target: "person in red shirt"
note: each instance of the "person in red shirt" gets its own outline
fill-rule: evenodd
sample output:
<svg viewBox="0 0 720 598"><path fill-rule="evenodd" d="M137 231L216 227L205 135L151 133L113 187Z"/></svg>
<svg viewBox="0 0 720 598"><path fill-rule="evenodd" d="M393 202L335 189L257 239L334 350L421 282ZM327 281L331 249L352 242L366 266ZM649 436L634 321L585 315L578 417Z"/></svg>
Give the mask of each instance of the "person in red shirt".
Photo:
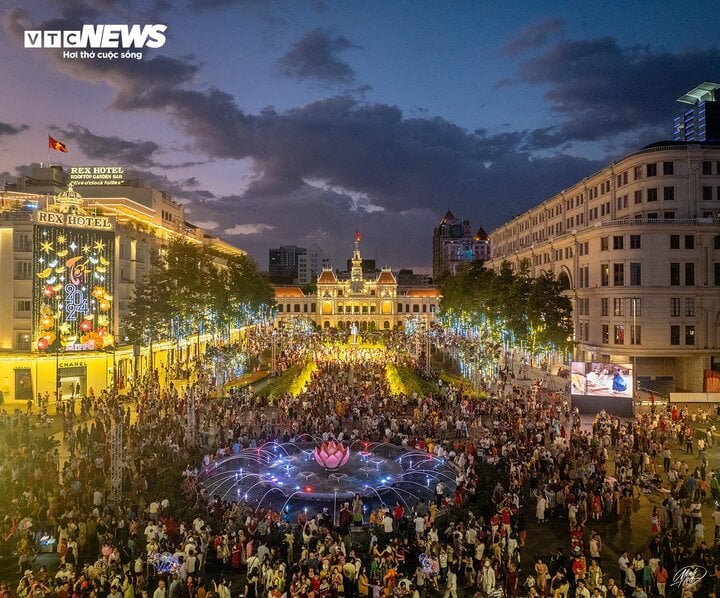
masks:
<svg viewBox="0 0 720 598"><path fill-rule="evenodd" d="M505 537L509 537L511 530L511 512L510 508L504 507L501 512L501 516Z"/></svg>

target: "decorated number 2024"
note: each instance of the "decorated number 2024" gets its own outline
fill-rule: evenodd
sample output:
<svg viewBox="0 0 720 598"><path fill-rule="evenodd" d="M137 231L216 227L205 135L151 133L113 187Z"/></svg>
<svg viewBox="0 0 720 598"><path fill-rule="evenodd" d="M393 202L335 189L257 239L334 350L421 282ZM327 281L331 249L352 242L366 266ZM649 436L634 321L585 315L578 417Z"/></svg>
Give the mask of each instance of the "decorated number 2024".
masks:
<svg viewBox="0 0 720 598"><path fill-rule="evenodd" d="M82 316L89 312L88 300L83 291L79 288L72 284L67 284L65 287L66 296L65 301L66 321L76 321L78 314Z"/></svg>

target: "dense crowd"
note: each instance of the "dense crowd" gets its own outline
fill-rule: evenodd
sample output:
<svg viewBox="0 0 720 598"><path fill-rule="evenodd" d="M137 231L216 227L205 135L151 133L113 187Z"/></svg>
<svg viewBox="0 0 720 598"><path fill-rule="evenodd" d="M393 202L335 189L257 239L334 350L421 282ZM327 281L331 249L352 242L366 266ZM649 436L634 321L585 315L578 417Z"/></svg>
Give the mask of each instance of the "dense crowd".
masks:
<svg viewBox="0 0 720 598"><path fill-rule="evenodd" d="M149 376L125 402L104 391L90 401L81 400L81 413L63 412L67 459L34 436L35 415L0 416L4 440L2 465L3 554L17 557L21 579L0 587L5 596L74 598L101 597L203 598L213 595L316 597L321 596L542 596L565 597L669 595L674 574L693 563L705 567L705 578L673 588L687 595L711 595L720 579L715 563L720 510L713 509L714 531L704 529L703 518L720 495L717 478L708 465L707 451L713 441L712 428L700 439L686 412L657 410L625 422L600 412L589 430L563 400L535 387L514 386L511 379L492 381L489 397L480 398L445 383L431 396L391 397L384 370L388 359L408 359L382 349L352 349L316 342L309 351L319 366L305 390L296 396L283 396L270 409L261 397L245 390L225 399L209 399L198 373L182 388L161 384L157 375ZM456 473L455 485L436 484L433 498L412 504L386 504L367 512L360 497L341 505L335 517L322 510L290 516L285 511L210 496L200 481L199 469L245 448L273 441L286 442L306 437L391 443L425 450L452 463ZM642 496L658 497L641 545L615 555L604 545L601 530L609 524L628 526ZM124 437L123 500L112 505L110 434L116 424L122 424ZM543 534L542 525L563 531L561 546L546 546L542 555L527 550L528 533ZM61 560L57 573L33 566L37 549L52 540ZM277 361L286 367L304 357L300 341L281 346ZM189 412L193 413L197 431L188 431ZM697 468L686 461L697 451Z"/></svg>

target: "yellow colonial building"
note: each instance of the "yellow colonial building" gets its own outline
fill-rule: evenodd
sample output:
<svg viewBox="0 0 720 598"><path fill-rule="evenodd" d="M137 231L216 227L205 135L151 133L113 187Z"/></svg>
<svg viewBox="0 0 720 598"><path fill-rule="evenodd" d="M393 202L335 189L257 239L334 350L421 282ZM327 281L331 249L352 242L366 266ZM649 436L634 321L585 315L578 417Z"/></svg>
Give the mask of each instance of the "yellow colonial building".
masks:
<svg viewBox="0 0 720 598"><path fill-rule="evenodd" d="M135 287L151 268L154 256L174 237L213 248L218 255L237 255L245 252L187 222L182 205L172 200L167 194L137 180L124 180L122 167L89 167L81 170L113 171L111 182L94 176L73 182L71 171L54 166L34 169L31 176L21 178L0 193L0 313L0 395L7 406L35 398L38 393L54 395L56 384L62 397L99 391L116 383L120 388L129 386L153 364L163 379L175 366L192 360L208 339L153 344L152 360L146 347L133 347L127 340L125 324Z"/></svg>
<svg viewBox="0 0 720 598"><path fill-rule="evenodd" d="M440 298L439 289L432 287L401 287L391 269L384 267L380 271L364 272L360 246L361 238L359 232L356 237L349 275L337 274L330 268L325 268L317 279L317 293L305 294L300 287L275 287L279 326L287 326L295 319L308 319L323 329L351 330L354 325L359 331L370 330L389 330L402 328L407 320L419 320L427 324L434 321Z"/></svg>

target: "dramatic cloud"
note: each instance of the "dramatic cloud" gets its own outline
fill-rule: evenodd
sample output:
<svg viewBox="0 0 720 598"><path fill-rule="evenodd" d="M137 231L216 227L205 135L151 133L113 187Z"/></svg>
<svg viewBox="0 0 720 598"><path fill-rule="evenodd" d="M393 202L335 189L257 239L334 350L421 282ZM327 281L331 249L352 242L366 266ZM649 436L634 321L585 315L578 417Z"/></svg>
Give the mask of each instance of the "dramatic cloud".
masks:
<svg viewBox="0 0 720 598"><path fill-rule="evenodd" d="M150 141L130 141L114 136L102 136L91 133L87 128L72 123L68 129L60 129L64 139L76 141L81 151L89 158L95 160L109 160L113 162L127 165L145 167L157 164L152 158L160 149L157 143Z"/></svg>
<svg viewBox="0 0 720 598"><path fill-rule="evenodd" d="M317 29L304 36L294 44L293 49L282 57L278 62L281 71L284 75L302 80L313 79L326 83L347 85L353 83L355 79L355 73L348 63L338 58L337 54L345 50L356 47L345 36L334 36L329 32L322 29Z"/></svg>
<svg viewBox="0 0 720 598"><path fill-rule="evenodd" d="M545 44L549 38L561 34L564 30L564 25L563 21L557 18L549 18L527 26L523 28L505 44L503 49L507 54L516 55Z"/></svg>
<svg viewBox="0 0 720 598"><path fill-rule="evenodd" d="M215 230L241 244L264 262L268 248L282 244L310 245L316 242L340 264L350 253L356 227L362 230L364 247L385 247L378 259L395 267L409 266L406 255L417 255L417 265L430 263L430 236L433 227L448 208L488 230L600 168L602 163L561 154L538 158L531 153L531 147L551 147L562 134L553 129L496 133L481 129L470 131L441 118L411 117L397 106L363 101L358 93L346 93L281 112L270 108L252 114L242 109L231 94L216 88L199 88L193 85L199 68L193 60L158 55L142 61L63 61L52 55L52 65L60 71L83 80L108 84L114 91L113 108L125 111L145 110L166 116L185 136L192 149L211 159L247 160L254 172L244 194L219 198L193 178L176 180L152 171L159 148L150 142L122 140L74 127L68 128L97 159L118 141L139 169L136 176L165 191L186 205L189 222L220 223ZM337 53L352 46L347 40L319 31L303 38L283 60L293 76L338 83L354 79L352 69L337 68ZM17 32L25 16L16 11L5 23L8 30Z"/></svg>
<svg viewBox="0 0 720 598"><path fill-rule="evenodd" d="M266 231L274 229L274 226L265 224L239 224L227 229L222 232L227 235L254 235L261 234Z"/></svg>
<svg viewBox="0 0 720 598"><path fill-rule="evenodd" d="M25 130L29 129L29 125L23 124L16 126L6 123L0 121L0 137L5 136L9 136L16 135Z"/></svg>
<svg viewBox="0 0 720 598"><path fill-rule="evenodd" d="M599 38L590 40L560 42L547 49L538 57L526 60L519 66L518 77L525 83L550 87L544 96L562 121L559 125L534 131L531 136L531 147L541 148L554 147L570 141L591 141L609 139L616 135L651 126L665 125L666 137L671 137L673 117L680 109L671 99L665 105L648 99L648 94L658 97L675 98L681 92L692 88L712 74L720 71L720 52L715 48L674 53L652 50L646 47L620 47L614 38Z"/></svg>

